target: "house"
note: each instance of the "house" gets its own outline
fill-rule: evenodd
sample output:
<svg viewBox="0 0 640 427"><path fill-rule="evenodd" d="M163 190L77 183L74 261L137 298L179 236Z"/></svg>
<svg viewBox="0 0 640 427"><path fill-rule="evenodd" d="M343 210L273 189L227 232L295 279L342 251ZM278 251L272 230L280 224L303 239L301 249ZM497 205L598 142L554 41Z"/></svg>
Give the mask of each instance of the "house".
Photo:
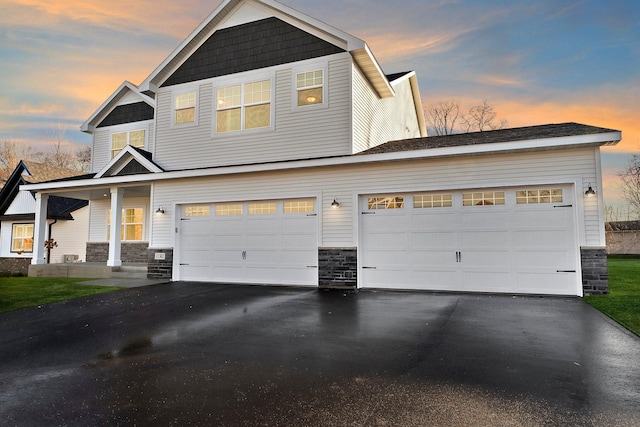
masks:
<svg viewBox="0 0 640 427"><path fill-rule="evenodd" d="M115 267L124 263L146 261L148 277L211 282L280 284L361 288L385 288L570 295L607 292L606 257L599 147L620 141L620 131L573 123L554 124L440 137L427 137L416 75L414 71L386 74L364 41L272 0L225 0L138 86L125 81L81 126L93 139L92 175L79 180L27 185L22 188L36 193L36 210L34 264L44 264L45 215L48 199L56 195L90 200L90 222L86 259Z"/></svg>
<svg viewBox="0 0 640 427"><path fill-rule="evenodd" d="M69 178L83 174L81 172L30 161L20 161L0 191L0 271L26 274L33 255L33 237L35 214L35 196L29 191L20 189L20 185L38 183ZM45 259L52 263L75 262L84 260L89 223L89 209L87 200L52 195L47 206L44 240L53 239L56 246L44 252ZM44 241L40 244L44 249Z"/></svg>
<svg viewBox="0 0 640 427"><path fill-rule="evenodd" d="M608 254L640 255L640 221L636 220L630 220L628 221L613 221L605 223L606 238L606 242Z"/></svg>

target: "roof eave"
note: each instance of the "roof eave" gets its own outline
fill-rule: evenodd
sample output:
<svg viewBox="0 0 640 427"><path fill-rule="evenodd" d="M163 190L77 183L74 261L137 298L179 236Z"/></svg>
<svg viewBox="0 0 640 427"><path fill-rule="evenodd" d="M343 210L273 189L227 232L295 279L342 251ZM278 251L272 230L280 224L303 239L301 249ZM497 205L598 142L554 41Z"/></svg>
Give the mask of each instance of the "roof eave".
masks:
<svg viewBox="0 0 640 427"><path fill-rule="evenodd" d="M243 165L191 170L173 171L151 174L106 177L64 182L22 185L19 189L32 191L63 192L70 189L84 189L99 186L108 186L125 184L134 186L140 183L150 183L154 181L189 178L230 175L248 173L350 165L396 161L401 161L507 153L511 153L601 146L606 145L613 145L621 140L621 132L616 131L606 133L541 139L449 147L385 153L343 156L335 157L270 163L255 165Z"/></svg>
<svg viewBox="0 0 640 427"><path fill-rule="evenodd" d="M111 110L127 90L131 91L141 98L141 100L155 109L156 107L156 103L154 99L145 94L137 87L128 81L124 81L111 95L81 126L80 131L87 133L92 133L95 131L98 119L102 117L107 109Z"/></svg>

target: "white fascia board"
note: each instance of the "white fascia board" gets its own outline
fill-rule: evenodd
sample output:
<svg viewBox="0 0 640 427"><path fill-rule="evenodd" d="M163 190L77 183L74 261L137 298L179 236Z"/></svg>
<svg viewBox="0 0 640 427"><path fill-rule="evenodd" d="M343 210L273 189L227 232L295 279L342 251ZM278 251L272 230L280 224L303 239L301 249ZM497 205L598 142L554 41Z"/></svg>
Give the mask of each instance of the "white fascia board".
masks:
<svg viewBox="0 0 640 427"><path fill-rule="evenodd" d="M419 90L417 77L415 73L416 72L412 72L409 78L415 107L419 126L420 134L422 137L426 137L427 135L425 116L422 104L420 91Z"/></svg>
<svg viewBox="0 0 640 427"><path fill-rule="evenodd" d="M155 92L159 89L154 81L174 60L190 43L204 31L212 34L220 22L224 20L225 16L233 11L235 7L243 1L251 1L268 7L284 15L290 16L294 19L329 35L345 42L348 52L366 47L364 41L287 6L272 0L225 0L206 18L199 25L189 36L185 38L163 62L140 84L140 92L151 91ZM205 37L199 44L193 47L194 52L206 39ZM209 28L212 21L216 20L215 28ZM188 55L180 61L181 65L188 57Z"/></svg>
<svg viewBox="0 0 640 427"><path fill-rule="evenodd" d="M156 107L156 103L154 99L140 92L140 90L134 85L128 81L124 81L112 94L80 127L81 131L90 133L95 131L95 122L96 118L102 115L105 110L112 107L124 94L128 90L136 94L143 101L155 109Z"/></svg>
<svg viewBox="0 0 640 427"><path fill-rule="evenodd" d="M355 155L326 158L247 165L176 171L147 174L94 178L84 180L31 184L20 186L21 190L54 192L77 188L89 189L102 186L106 187L115 185L122 186L132 186L138 183L147 183L164 180L230 175L237 174L336 166L351 165L395 161L404 161L437 158L520 152L529 151L595 146L618 142L621 138L621 132L615 131L606 133L576 136L496 143L396 152L364 155Z"/></svg>
<svg viewBox="0 0 640 427"><path fill-rule="evenodd" d="M126 145L116 156L95 175L93 179L102 178L107 171L108 171L115 165L125 156L130 156L136 160L148 170L154 173L159 173L163 171L129 145Z"/></svg>

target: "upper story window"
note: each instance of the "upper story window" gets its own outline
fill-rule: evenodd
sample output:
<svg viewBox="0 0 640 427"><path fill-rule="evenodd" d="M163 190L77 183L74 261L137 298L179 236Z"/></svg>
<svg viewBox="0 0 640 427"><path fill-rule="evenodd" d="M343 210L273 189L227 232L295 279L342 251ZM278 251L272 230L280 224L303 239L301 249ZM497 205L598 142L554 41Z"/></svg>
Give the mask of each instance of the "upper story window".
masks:
<svg viewBox="0 0 640 427"><path fill-rule="evenodd" d="M323 103L324 73L322 69L318 70L296 73L296 81L297 103L298 107Z"/></svg>
<svg viewBox="0 0 640 427"><path fill-rule="evenodd" d="M195 123L196 121L196 109L197 95L196 91L191 91L189 92L181 93L174 95L174 124Z"/></svg>
<svg viewBox="0 0 640 427"><path fill-rule="evenodd" d="M111 158L114 158L126 145L130 145L141 149L145 149L145 130L143 129L134 130L114 133L111 136Z"/></svg>
<svg viewBox="0 0 640 427"><path fill-rule="evenodd" d="M216 132L220 133L237 131L269 127L271 126L271 81L268 80L254 82L219 88L217 89L216 100Z"/></svg>

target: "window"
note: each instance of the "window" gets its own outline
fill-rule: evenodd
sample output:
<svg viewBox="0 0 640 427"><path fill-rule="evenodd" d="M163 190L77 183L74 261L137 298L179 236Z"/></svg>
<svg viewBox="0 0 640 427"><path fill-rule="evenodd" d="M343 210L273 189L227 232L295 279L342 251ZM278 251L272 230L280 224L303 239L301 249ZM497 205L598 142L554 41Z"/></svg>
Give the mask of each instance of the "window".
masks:
<svg viewBox="0 0 640 427"><path fill-rule="evenodd" d="M237 85L217 89L216 100L216 132L221 133L260 128L270 127L271 123L271 80L264 80L256 82Z"/></svg>
<svg viewBox="0 0 640 427"><path fill-rule="evenodd" d="M314 200L293 200L289 201L285 201L284 206L284 214L305 213L313 213L315 210L315 205Z"/></svg>
<svg viewBox="0 0 640 427"><path fill-rule="evenodd" d="M413 207L416 208L425 208L448 207L452 206L452 194L435 194L433 195L413 195L413 202L414 200Z"/></svg>
<svg viewBox="0 0 640 427"><path fill-rule="evenodd" d="M368 209L372 210L381 209L400 209L404 208L404 196L392 196L390 197L372 197L368 198Z"/></svg>
<svg viewBox="0 0 640 427"><path fill-rule="evenodd" d="M145 145L145 129L140 129L136 130L127 131L123 132L113 133L111 139L111 158L114 158L126 145L130 145L139 148L144 149Z"/></svg>
<svg viewBox="0 0 640 427"><path fill-rule="evenodd" d="M215 210L215 216L237 216L243 214L243 204L219 204L221 205L216 205Z"/></svg>
<svg viewBox="0 0 640 427"><path fill-rule="evenodd" d="M522 190L516 192L516 204L529 204L552 203L559 203L563 201L563 194L561 189L535 189L531 190Z"/></svg>
<svg viewBox="0 0 640 427"><path fill-rule="evenodd" d="M501 205L505 204L505 192L474 192L472 193L463 193L463 206L478 206Z"/></svg>
<svg viewBox="0 0 640 427"><path fill-rule="evenodd" d="M297 106L304 106L324 103L323 102L323 70L316 70L312 71L299 73L296 76Z"/></svg>
<svg viewBox="0 0 640 427"><path fill-rule="evenodd" d="M196 115L196 92L192 91L175 95L174 102L174 107L175 111L174 122L176 124L191 123L195 123Z"/></svg>
<svg viewBox="0 0 640 427"><path fill-rule="evenodd" d="M122 211L121 240L124 241L141 241L143 237L143 208L124 208ZM108 212L107 223L107 240L110 235L110 226L111 212L109 208Z"/></svg>
<svg viewBox="0 0 640 427"><path fill-rule="evenodd" d="M12 252L20 254L26 252L33 252L33 224L13 224L12 228L11 251Z"/></svg>
<svg viewBox="0 0 640 427"><path fill-rule="evenodd" d="M276 212L276 202L264 202L262 203L249 203L249 215L254 215L275 214Z"/></svg>
<svg viewBox="0 0 640 427"><path fill-rule="evenodd" d="M185 207L185 216L188 217L195 217L210 216L210 207L205 205L201 205L199 206L189 206Z"/></svg>

